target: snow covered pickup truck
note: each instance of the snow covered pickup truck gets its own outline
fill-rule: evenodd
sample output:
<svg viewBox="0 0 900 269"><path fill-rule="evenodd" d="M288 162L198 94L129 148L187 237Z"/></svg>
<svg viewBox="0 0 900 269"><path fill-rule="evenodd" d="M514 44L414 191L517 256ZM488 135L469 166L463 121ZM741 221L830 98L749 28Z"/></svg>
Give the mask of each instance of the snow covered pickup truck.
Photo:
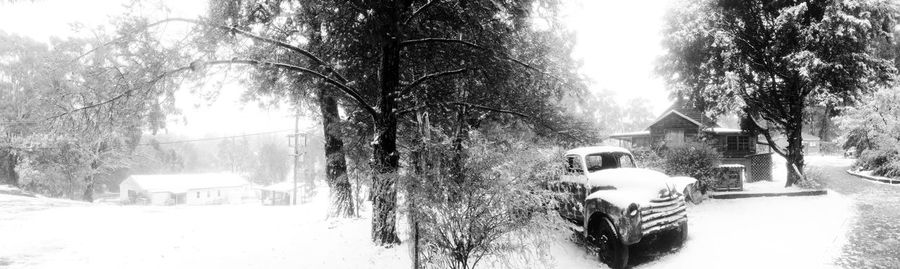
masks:
<svg viewBox="0 0 900 269"><path fill-rule="evenodd" d="M565 153L566 169L557 182L551 185L552 190L569 193L568 198L557 207L563 217L571 221L590 243L599 249L600 260L613 268L623 268L627 266L629 253L628 246L646 240L653 242L649 237L655 238L664 233L675 239L675 244L680 245L686 239L688 230L685 197L686 193L690 194L697 179L686 177L671 177L653 170L636 168L631 153L623 148L606 146L575 148Z"/></svg>

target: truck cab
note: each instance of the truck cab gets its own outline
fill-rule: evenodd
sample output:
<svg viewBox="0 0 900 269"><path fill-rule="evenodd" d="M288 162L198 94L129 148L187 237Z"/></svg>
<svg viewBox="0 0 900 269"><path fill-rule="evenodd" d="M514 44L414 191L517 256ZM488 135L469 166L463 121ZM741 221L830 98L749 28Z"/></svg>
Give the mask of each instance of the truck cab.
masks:
<svg viewBox="0 0 900 269"><path fill-rule="evenodd" d="M678 245L687 237L687 213L684 195L696 183L696 179L688 177L671 177L655 170L637 168L632 155L626 148L608 146L578 148L567 151L565 155L565 171L554 185L554 190L565 193L568 198L558 206L559 214L579 227L585 238L599 248L600 260L614 268L624 268L628 261L628 246L641 242L645 238L657 235L664 232L673 232L678 238Z"/></svg>

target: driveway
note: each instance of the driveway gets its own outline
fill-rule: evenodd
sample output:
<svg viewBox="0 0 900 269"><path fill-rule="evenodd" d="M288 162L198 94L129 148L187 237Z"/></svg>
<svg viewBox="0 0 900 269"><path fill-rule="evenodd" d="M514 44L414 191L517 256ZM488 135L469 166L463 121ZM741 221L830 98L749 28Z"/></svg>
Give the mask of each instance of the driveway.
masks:
<svg viewBox="0 0 900 269"><path fill-rule="evenodd" d="M845 172L849 168L853 161L837 157L807 157L807 163L822 174L821 180L825 187L846 196L852 201L854 210L853 217L846 235L847 241L836 263L846 268L900 268L900 185L891 185L873 182L850 175Z"/></svg>

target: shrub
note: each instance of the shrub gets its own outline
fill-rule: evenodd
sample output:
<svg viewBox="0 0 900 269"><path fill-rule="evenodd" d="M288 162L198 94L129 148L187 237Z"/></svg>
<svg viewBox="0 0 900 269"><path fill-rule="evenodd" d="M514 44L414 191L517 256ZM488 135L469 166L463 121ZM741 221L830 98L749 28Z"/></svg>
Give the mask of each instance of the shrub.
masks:
<svg viewBox="0 0 900 269"><path fill-rule="evenodd" d="M895 178L900 177L900 154L896 149L893 148L889 149L868 149L864 151L857 160L854 166L859 170L871 170L873 175L878 176L890 177Z"/></svg>
<svg viewBox="0 0 900 269"><path fill-rule="evenodd" d="M665 172L665 166L664 159L654 150L643 148L639 148L632 151L634 157L635 165L640 168L644 168Z"/></svg>
<svg viewBox="0 0 900 269"><path fill-rule="evenodd" d="M718 171L716 167L721 154L714 148L704 143L687 143L680 146L671 147L664 151L663 156L664 156L663 165L667 174L674 176L689 176L698 179L699 183L698 188L704 193L708 187L717 177Z"/></svg>
<svg viewBox="0 0 900 269"><path fill-rule="evenodd" d="M553 237L549 233L559 232L563 226L559 215L551 209L556 194L542 188L562 170L558 161L561 155L560 149L538 148L529 143L504 141L491 143L473 131L471 141L466 144L461 176L454 176L454 151L448 143L438 143L421 147L416 154L419 158L412 171L403 177L402 181L407 188L408 210L418 233L420 258L426 268L473 268L486 262L492 267L519 268L547 264L548 250Z"/></svg>
<svg viewBox="0 0 900 269"><path fill-rule="evenodd" d="M894 158L898 155L898 151L891 149L886 150L884 149L868 149L863 151L857 160L854 166L860 170L877 170L882 167L886 165Z"/></svg>

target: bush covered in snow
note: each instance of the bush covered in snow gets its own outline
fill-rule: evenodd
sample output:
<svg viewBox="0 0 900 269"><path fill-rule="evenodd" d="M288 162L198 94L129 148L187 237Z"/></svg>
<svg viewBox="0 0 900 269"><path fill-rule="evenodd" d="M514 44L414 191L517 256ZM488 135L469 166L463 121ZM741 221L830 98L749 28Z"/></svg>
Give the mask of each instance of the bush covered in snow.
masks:
<svg viewBox="0 0 900 269"><path fill-rule="evenodd" d="M900 155L897 150L893 148L887 149L868 149L862 152L855 165L858 170L871 170L873 175L889 177L900 177Z"/></svg>
<svg viewBox="0 0 900 269"><path fill-rule="evenodd" d="M682 145L670 147L663 152L664 159L663 163L666 173L672 176L688 176L693 177L699 180L700 190L705 192L706 188L717 178L718 171L715 169L721 154L714 148L704 143L687 143Z"/></svg>
<svg viewBox="0 0 900 269"><path fill-rule="evenodd" d="M472 268L480 264L488 263L490 267L503 267L516 268L531 267L549 263L548 245L555 236L547 236L563 226L557 213L550 209L556 195L542 187L548 181L556 177L562 169L557 161L562 153L559 149L540 148L526 142L489 141L474 131L463 150L464 158L461 167L454 167L454 162L459 160L451 143L433 144L419 150L416 171L405 176L403 181L409 191L406 197L413 231L418 230L419 252L423 266L429 268Z"/></svg>
<svg viewBox="0 0 900 269"><path fill-rule="evenodd" d="M661 155L656 151L651 149L645 148L640 148L632 150L632 152L636 166L640 168L653 169L661 172L665 172L665 161Z"/></svg>
<svg viewBox="0 0 900 269"><path fill-rule="evenodd" d="M865 96L858 106L853 106L845 108L838 120L840 127L850 131L845 138L844 149L855 148L860 154L855 166L857 169L873 171L873 176L900 177L900 157L897 146L900 142L900 136L896 135L900 132L900 91L896 88L882 88L871 95Z"/></svg>

